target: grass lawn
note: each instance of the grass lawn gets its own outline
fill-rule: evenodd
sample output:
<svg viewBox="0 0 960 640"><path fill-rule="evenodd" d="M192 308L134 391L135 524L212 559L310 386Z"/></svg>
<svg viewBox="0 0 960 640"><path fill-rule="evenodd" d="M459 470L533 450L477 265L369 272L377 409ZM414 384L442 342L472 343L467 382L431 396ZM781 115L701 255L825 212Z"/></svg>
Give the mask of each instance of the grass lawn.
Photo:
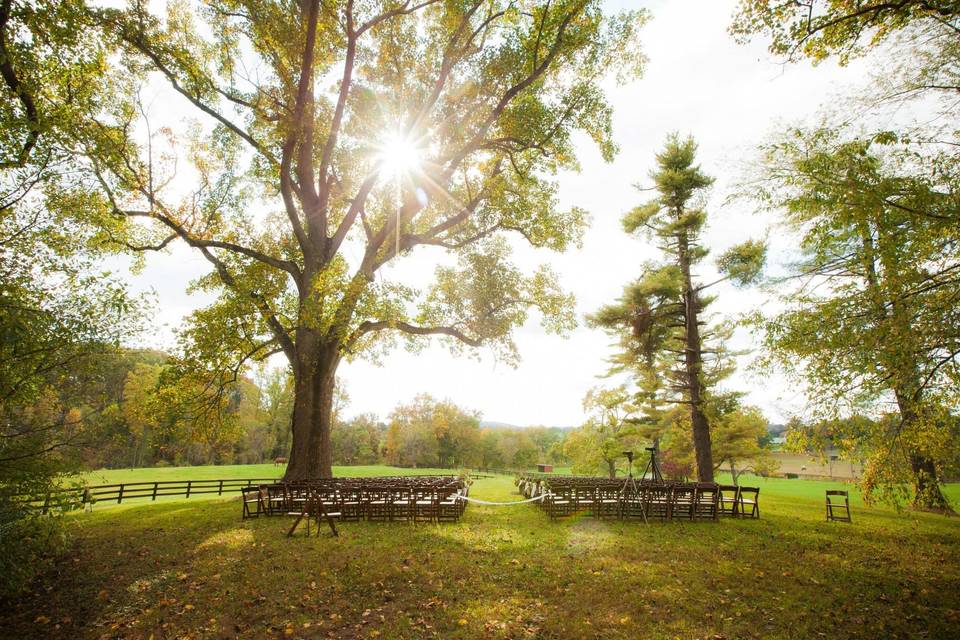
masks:
<svg viewBox="0 0 960 640"><path fill-rule="evenodd" d="M852 525L823 522L821 496L788 495L771 484L761 489L762 520L709 523L625 523L578 518L552 522L534 506L496 507L470 505L458 524L343 523L340 537L285 538L288 519L278 518L242 522L238 500L178 501L73 516L74 550L22 600L0 608L0 634L12 638L554 638L960 638L960 519L927 514L856 508ZM471 495L492 500L517 499L510 478L478 479Z"/></svg>
<svg viewBox="0 0 960 640"><path fill-rule="evenodd" d="M853 481L847 482L840 480L820 480L769 478L748 475L740 477L740 485L755 486L761 488L761 499L767 494L783 498L798 498L815 500L822 504L824 500L826 489L834 489L847 490L850 495L851 506L862 507L864 504L857 486ZM960 509L960 483L951 483L942 486L945 495L957 509ZM718 474L717 481L721 483L730 483L730 474Z"/></svg>

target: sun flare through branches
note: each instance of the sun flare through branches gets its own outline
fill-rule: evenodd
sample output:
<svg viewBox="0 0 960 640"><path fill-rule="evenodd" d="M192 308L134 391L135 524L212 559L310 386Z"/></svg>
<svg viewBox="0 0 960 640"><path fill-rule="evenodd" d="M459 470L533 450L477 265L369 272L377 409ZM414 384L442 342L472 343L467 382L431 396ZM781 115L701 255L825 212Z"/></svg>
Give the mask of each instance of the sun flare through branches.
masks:
<svg viewBox="0 0 960 640"><path fill-rule="evenodd" d="M422 154L422 149L415 140L399 132L389 132L384 137L377 149L376 157L379 176L384 180L402 179L420 171L423 159Z"/></svg>

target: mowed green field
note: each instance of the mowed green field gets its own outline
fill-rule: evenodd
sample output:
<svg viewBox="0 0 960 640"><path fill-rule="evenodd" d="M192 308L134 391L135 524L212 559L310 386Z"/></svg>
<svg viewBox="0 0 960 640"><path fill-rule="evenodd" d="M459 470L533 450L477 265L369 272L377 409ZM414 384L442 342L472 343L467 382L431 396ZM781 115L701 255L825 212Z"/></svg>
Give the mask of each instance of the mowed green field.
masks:
<svg viewBox="0 0 960 640"><path fill-rule="evenodd" d="M0 610L0 634L10 638L437 638L650 639L785 638L960 638L960 518L885 509L855 508L853 524L824 523L822 496L787 495L772 482L761 489L762 519L697 523L623 523L580 516L553 522L533 504L502 507L470 505L459 524L341 523L341 537L285 537L290 520L282 517L242 521L237 498L153 504L79 514L72 519L75 541L71 553L23 599ZM470 495L489 500L518 500L510 477L478 479Z"/></svg>
<svg viewBox="0 0 960 640"><path fill-rule="evenodd" d="M192 480L266 478L280 478L286 469L285 465L268 464L141 468L125 469L105 469L84 473L80 479L87 484L107 484L133 482L173 481ZM423 468L416 469L392 467L381 465L334 467L334 475L348 477L364 477L388 475L412 475L455 474L457 470L445 469Z"/></svg>

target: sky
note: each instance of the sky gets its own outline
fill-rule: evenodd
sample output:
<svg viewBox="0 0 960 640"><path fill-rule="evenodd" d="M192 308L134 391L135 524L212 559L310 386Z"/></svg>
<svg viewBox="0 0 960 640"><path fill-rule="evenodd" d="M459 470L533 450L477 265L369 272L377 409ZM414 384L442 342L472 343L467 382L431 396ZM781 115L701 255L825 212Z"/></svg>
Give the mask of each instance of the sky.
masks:
<svg viewBox="0 0 960 640"><path fill-rule="evenodd" d="M648 186L655 155L670 132L693 135L699 145L698 157L704 171L716 179L707 204L709 225L702 241L715 256L731 245L750 238L770 238L770 269L775 271L792 245L768 214L753 213L746 202L729 202L730 191L744 178L758 146L784 127L814 120L822 106L864 84L870 62L858 60L843 68L829 62L813 67L807 62L786 65L769 54L762 39L747 45L736 44L727 32L736 4L733 0L691 0L636 3L625 0L609 3L610 12L644 5L652 15L641 36L648 63L643 78L622 86L608 82L608 98L614 109L614 132L621 152L608 164L588 139L577 141L581 172L560 175L560 207L584 207L593 217L581 248L559 254L529 249L520 261L549 263L557 271L566 290L576 295L579 326L565 338L544 332L534 317L515 333L522 361L514 368L481 351L473 358L452 355L439 341L414 355L398 348L375 365L364 361L344 362L338 376L350 399L346 414L371 412L385 418L396 405L423 391L481 413L484 419L518 425L578 426L585 418L581 399L591 387L617 383L603 376L613 349L607 334L584 326L583 316L618 298L625 283L639 276L642 263L658 255L645 241L626 236L620 225L622 214L651 196L634 188ZM167 253L148 255L145 269L130 276L135 290L152 292L157 303L154 328L144 339L147 346L170 349L183 319L210 298L186 293L188 282L208 271L209 263L181 244ZM803 391L776 373L754 374L748 366L759 346L757 337L740 329L730 346L749 352L740 358L741 368L724 386L747 393L745 401L761 408L771 422L781 422L805 409ZM776 302L763 292L718 285L712 311L723 318L755 309L769 310ZM704 282L713 275L709 256L698 273Z"/></svg>

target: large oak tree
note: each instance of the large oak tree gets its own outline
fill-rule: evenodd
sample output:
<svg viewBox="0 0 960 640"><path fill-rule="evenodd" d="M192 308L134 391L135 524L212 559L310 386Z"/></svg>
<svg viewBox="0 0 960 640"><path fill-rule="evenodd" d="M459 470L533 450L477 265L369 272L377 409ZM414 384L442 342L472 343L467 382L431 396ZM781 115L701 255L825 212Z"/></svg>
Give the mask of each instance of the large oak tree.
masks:
<svg viewBox="0 0 960 640"><path fill-rule="evenodd" d="M443 335L456 349L489 345L503 358L516 358L510 332L536 307L548 329L562 331L573 323L569 299L545 267L526 273L512 263L510 235L533 246L561 251L578 240L585 223L584 211L558 209L555 174L576 167L573 136L580 131L594 140L607 160L615 154L610 115L599 84L611 67L637 72L642 61L634 41L644 13L604 17L598 0L495 1L485 0L353 0L339 1L208 0L196 3L171 3L163 16L138 1L123 10L88 9L118 53L109 73L126 97L75 128L74 149L84 158L77 172L63 179L73 205L97 206L113 216L129 247L152 251L181 240L209 261L213 271L196 285L217 292L217 302L195 314L183 333L184 360L220 382L231 380L243 363L281 352L290 363L295 387L289 479L331 475L331 405L338 364L402 333L411 339ZM180 97L179 107L199 118L196 126L150 127L159 118L138 100L137 86L153 86L158 78ZM409 284L386 265L429 250L442 255L431 282Z"/></svg>

